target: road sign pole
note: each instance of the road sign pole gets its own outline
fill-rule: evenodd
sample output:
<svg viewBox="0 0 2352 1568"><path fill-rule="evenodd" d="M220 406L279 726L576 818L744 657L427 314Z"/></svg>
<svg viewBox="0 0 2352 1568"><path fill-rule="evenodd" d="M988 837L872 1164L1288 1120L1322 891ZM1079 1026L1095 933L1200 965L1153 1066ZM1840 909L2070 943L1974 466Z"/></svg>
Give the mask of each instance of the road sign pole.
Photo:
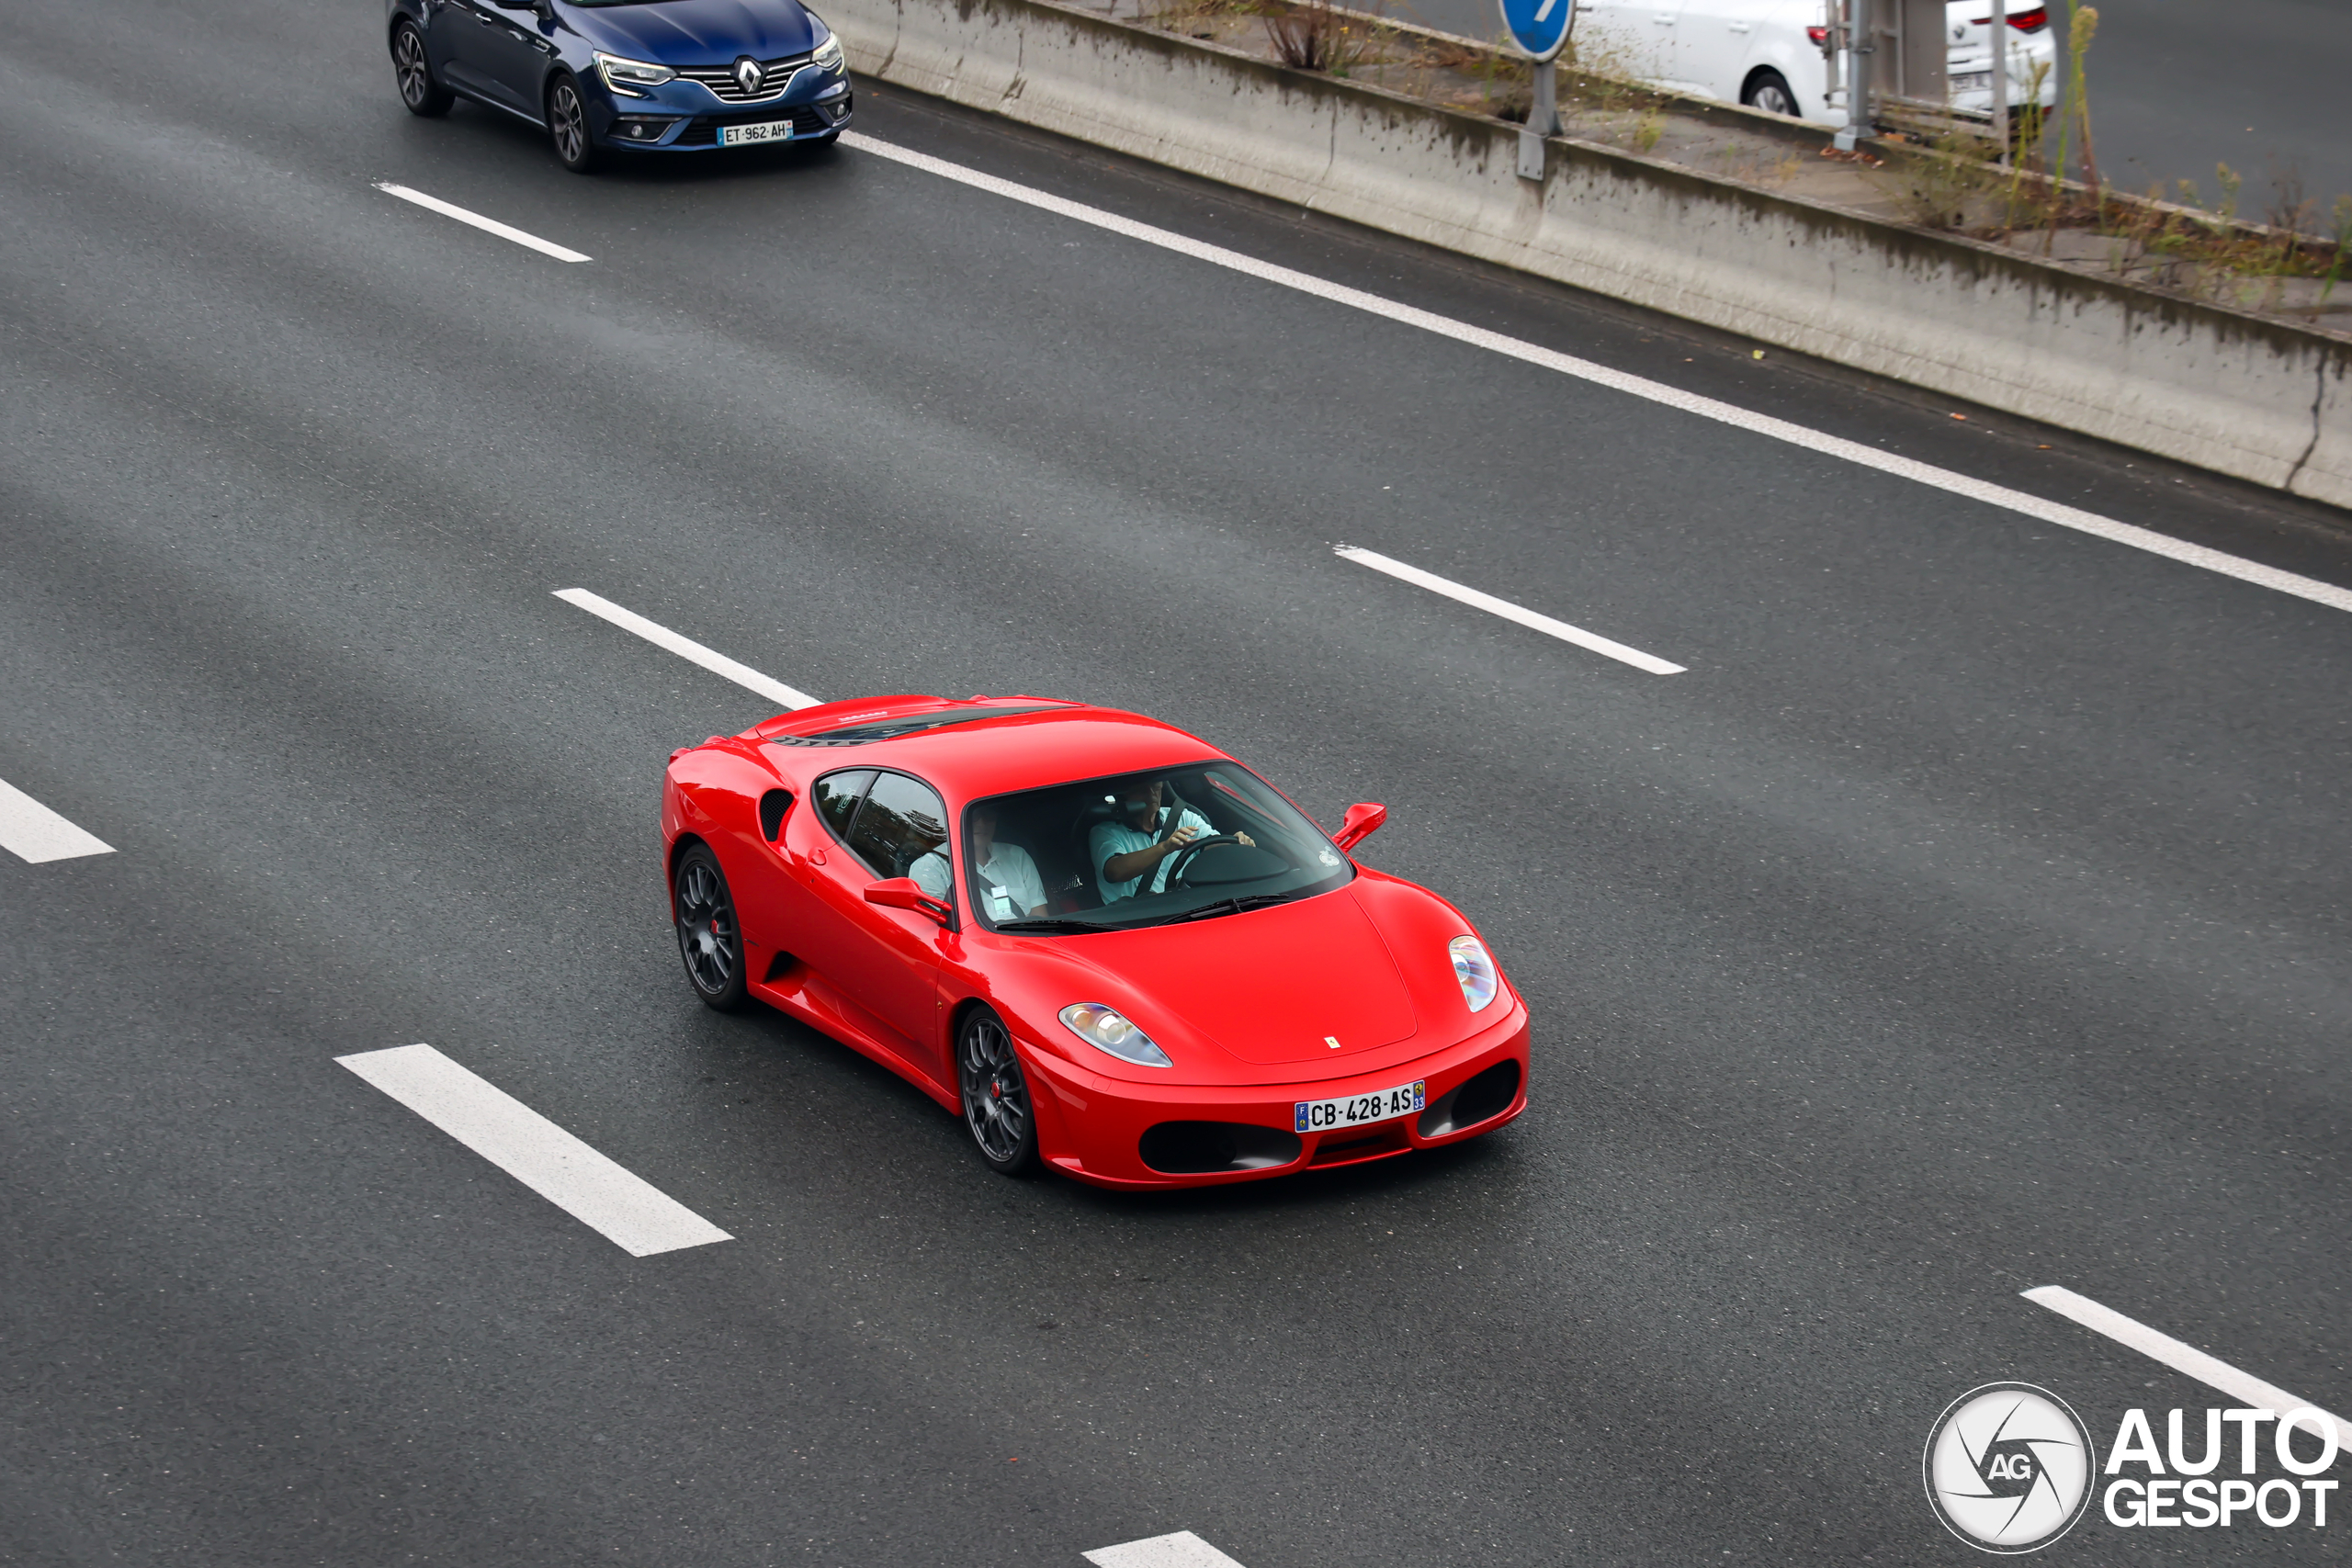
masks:
<svg viewBox="0 0 2352 1568"><path fill-rule="evenodd" d="M1991 110L1997 161L2006 162L2009 154L2010 142L2009 129L2007 9L2005 0L1991 0L1990 10L1991 65Z"/></svg>
<svg viewBox="0 0 2352 1568"><path fill-rule="evenodd" d="M1513 44L1532 62L1532 99L1528 118L1519 136L1518 173L1521 177L1541 183L1546 176L1548 165L1547 139L1562 132L1557 105L1555 60L1567 43L1577 0L1498 0L1502 21Z"/></svg>
<svg viewBox="0 0 2352 1568"><path fill-rule="evenodd" d="M1560 134L1563 128L1558 115L1556 92L1557 81L1556 62L1551 59L1533 62L1532 99L1527 128L1539 135L1547 137Z"/></svg>
<svg viewBox="0 0 2352 1568"><path fill-rule="evenodd" d="M1849 19L1846 33L1848 59L1847 79L1848 123L1835 134L1834 148L1840 152L1850 152L1874 132L1871 112L1871 61L1876 47L1871 0L1846 0Z"/></svg>

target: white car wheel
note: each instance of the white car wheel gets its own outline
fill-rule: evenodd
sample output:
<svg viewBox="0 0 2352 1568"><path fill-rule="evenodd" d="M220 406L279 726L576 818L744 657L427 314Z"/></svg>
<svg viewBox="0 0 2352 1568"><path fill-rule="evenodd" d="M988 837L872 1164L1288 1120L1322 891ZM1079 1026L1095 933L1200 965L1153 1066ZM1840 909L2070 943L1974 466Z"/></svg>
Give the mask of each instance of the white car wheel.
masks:
<svg viewBox="0 0 2352 1568"><path fill-rule="evenodd" d="M1743 104L1767 112L1792 118L1800 117L1795 96L1786 79L1777 72L1769 69L1756 73L1749 80L1742 96Z"/></svg>

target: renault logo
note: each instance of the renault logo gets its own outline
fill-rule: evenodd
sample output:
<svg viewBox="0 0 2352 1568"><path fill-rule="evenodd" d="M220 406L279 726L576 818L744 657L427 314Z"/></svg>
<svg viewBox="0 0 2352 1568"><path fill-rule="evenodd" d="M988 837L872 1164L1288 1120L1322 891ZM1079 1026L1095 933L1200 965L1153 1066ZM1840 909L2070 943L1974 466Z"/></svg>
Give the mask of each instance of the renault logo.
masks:
<svg viewBox="0 0 2352 1568"><path fill-rule="evenodd" d="M763 79L763 70L760 62L745 56L735 62L733 73L742 91L747 94L757 91Z"/></svg>

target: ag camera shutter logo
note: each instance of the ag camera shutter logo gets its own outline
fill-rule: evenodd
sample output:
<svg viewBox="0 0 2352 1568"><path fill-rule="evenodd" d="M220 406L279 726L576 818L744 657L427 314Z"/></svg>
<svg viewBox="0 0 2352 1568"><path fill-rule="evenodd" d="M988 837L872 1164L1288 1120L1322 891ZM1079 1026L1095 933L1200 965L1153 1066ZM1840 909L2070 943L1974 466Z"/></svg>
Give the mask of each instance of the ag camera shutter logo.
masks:
<svg viewBox="0 0 2352 1568"><path fill-rule="evenodd" d="M1938 1517L1955 1536L1977 1549L2000 1555L2034 1551L2064 1535L2086 1511L2098 1466L2087 1429L2070 1406L2050 1391L2020 1382L1999 1382L1973 1388L1949 1405L1931 1430L1922 1457L1926 1491Z"/></svg>

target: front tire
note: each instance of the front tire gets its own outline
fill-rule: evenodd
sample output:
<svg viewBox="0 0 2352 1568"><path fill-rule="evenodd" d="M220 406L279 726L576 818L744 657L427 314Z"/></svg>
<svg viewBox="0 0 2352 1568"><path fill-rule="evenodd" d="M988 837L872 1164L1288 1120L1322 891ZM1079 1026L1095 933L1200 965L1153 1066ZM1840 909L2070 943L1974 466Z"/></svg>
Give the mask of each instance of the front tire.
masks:
<svg viewBox="0 0 2352 1568"><path fill-rule="evenodd" d="M978 1007L967 1015L957 1030L956 1062L966 1123L984 1160L1000 1174L1011 1177L1025 1175L1037 1165L1037 1142L1031 1092L1007 1028L996 1013Z"/></svg>
<svg viewBox="0 0 2352 1568"><path fill-rule="evenodd" d="M1770 113L1791 118L1799 118L1799 109L1795 95L1785 78L1777 71L1766 69L1756 73L1747 84L1741 99L1745 105Z"/></svg>
<svg viewBox="0 0 2352 1568"><path fill-rule="evenodd" d="M601 159L594 141L584 99L576 81L568 75L558 76L548 89L547 100L547 124L556 156L569 172L584 175L594 172Z"/></svg>
<svg viewBox="0 0 2352 1568"><path fill-rule="evenodd" d="M447 114L454 102L454 94L435 81L423 35L413 23L403 20L393 30L390 45L398 91L408 111L422 118L437 118Z"/></svg>
<svg viewBox="0 0 2352 1568"><path fill-rule="evenodd" d="M673 879L673 912L682 957L690 983L701 1002L717 1011L741 1010L746 1000L744 953L741 927L727 883L714 854L706 846L695 844L680 856Z"/></svg>

